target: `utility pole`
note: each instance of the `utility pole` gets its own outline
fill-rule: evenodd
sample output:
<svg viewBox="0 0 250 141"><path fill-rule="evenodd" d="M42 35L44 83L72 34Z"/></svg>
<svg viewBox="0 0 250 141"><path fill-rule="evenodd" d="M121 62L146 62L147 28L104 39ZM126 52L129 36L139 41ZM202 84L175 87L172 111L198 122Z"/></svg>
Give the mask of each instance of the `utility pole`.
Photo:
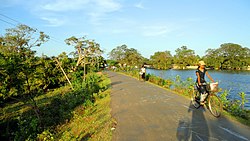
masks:
<svg viewBox="0 0 250 141"><path fill-rule="evenodd" d="M70 85L72 89L73 91L74 89L71 82L70 81L65 72L61 66L61 65L57 58L55 60L59 66L67 80Z"/></svg>

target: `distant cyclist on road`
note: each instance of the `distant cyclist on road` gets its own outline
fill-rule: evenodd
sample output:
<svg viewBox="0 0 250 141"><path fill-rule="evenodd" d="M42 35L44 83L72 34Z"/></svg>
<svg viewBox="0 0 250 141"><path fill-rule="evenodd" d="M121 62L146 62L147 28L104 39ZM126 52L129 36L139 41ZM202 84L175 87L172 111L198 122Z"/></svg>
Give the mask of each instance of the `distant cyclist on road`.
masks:
<svg viewBox="0 0 250 141"><path fill-rule="evenodd" d="M208 89L207 91L206 86L207 85L205 80L205 76L206 74L208 78L213 82L214 82L213 78L211 77L205 67L207 65L203 62L205 61L199 61L199 65L196 71L197 81L196 79L196 84L197 88L201 95L200 98L200 104L203 105L204 105L204 101L208 93Z"/></svg>

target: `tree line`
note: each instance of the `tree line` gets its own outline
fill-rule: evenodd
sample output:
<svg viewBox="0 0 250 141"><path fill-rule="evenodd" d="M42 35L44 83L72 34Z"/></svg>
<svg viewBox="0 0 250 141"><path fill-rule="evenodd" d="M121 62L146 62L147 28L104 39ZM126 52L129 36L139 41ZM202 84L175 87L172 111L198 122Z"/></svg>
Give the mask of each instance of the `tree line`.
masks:
<svg viewBox="0 0 250 141"><path fill-rule="evenodd" d="M100 88L97 84L103 80L95 73L104 66L104 59L102 56L103 52L100 48L100 45L94 40L87 39L86 37L82 37L78 38L74 36L65 39L66 44L75 48L75 51L68 55L64 52L57 56L50 57L45 55L40 56L36 56L35 47L40 47L51 38L46 34L26 25L18 25L17 27L6 29L6 33L0 36L0 109L12 103L20 102L29 107L33 111L31 115L27 115L20 113L19 118L11 119L7 117L0 121L0 132L5 134L1 134L0 138L4 136L12 140L15 136L19 140L30 138L35 138L40 133L47 128L55 125L64 119L63 112L72 109L78 104L94 102L94 93L99 93ZM55 98L54 103L56 105L46 106L41 108L38 104L36 98L45 94L49 91L62 87L70 85L71 89L71 94ZM58 116L47 116L52 114L49 112L51 112L57 113ZM6 114L2 111L1 111L1 118ZM58 101L67 101L60 104ZM52 119L56 117L61 120ZM76 99L69 99L69 97L74 98ZM59 111L53 110L53 108L58 110ZM14 126L9 127L10 124Z"/></svg>
<svg viewBox="0 0 250 141"><path fill-rule="evenodd" d="M225 43L220 45L220 47L216 49L207 49L203 57L196 55L194 50L190 49L186 46L183 46L175 50L175 55L173 55L168 51L158 51L151 55L149 59L142 56L136 49L132 48L128 48L126 45L118 46L115 48L108 54L110 59L109 62L110 65L115 65L125 67L121 64L125 64L128 66L141 66L142 64L146 64L151 66L156 69L169 69L174 68L181 69L185 69L189 66L197 66L198 60L203 60L207 63L207 67L214 69L220 69L220 70L224 69L231 70L243 70L248 69L248 66L250 66L250 49L247 47L243 47L240 45L232 43Z"/></svg>
<svg viewBox="0 0 250 141"><path fill-rule="evenodd" d="M102 56L103 51L100 49L100 45L93 40L86 39L86 37L82 37L78 38L73 36L64 40L66 44L74 47L76 51L69 54L73 57L69 57L64 51L56 57L55 56L49 57L45 55L40 56L36 56L36 51L33 50L34 47L40 47L41 45L49 40L49 36L42 32L38 32L37 30L30 27L26 25L19 25L14 28L6 29L6 32L4 36L0 36L0 94L0 98L2 99L17 97L25 95L31 95L45 92L49 89L59 87L69 82L65 79L73 76L72 74L80 71L84 71L83 76L83 80L86 73L92 71L97 71L102 65L103 67L104 59Z"/></svg>

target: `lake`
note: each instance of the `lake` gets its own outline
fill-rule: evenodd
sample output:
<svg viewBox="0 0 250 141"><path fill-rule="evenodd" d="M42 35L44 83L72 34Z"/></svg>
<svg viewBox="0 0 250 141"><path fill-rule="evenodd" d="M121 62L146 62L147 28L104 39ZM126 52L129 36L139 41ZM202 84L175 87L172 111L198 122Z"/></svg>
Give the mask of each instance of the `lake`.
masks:
<svg viewBox="0 0 250 141"><path fill-rule="evenodd" d="M224 90L230 90L229 97L231 99L239 99L238 93L241 92L245 92L248 103L246 103L245 107L248 109L250 109L250 71L222 71L208 70L209 73L216 82L219 82L219 87L223 89ZM189 77L193 78L194 81L196 81L196 79L195 70L171 70L173 69L167 70L163 70L147 69L147 73L155 75L165 79L170 79L174 80L177 75L179 75L180 76L182 80L186 80ZM206 78L207 82L209 82L209 80L210 79Z"/></svg>

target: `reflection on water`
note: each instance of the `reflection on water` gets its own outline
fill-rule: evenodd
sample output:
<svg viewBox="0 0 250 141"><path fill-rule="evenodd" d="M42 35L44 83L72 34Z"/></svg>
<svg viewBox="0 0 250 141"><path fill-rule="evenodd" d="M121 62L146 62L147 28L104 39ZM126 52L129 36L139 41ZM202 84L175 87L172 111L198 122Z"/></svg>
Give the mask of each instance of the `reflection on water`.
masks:
<svg viewBox="0 0 250 141"><path fill-rule="evenodd" d="M246 108L250 109L250 71L219 71L209 70L210 75L212 76L214 80L219 82L219 86L224 90L230 90L229 98L232 99L238 99L239 97L237 94L240 92L245 92L247 96L248 102L245 106ZM147 69L147 73L153 74L157 76L161 77L165 79L173 79L173 81L177 74L178 75L183 79L181 80L185 80L189 77L193 78L194 82L196 79L195 70L161 70ZM207 81L210 79L206 78Z"/></svg>

